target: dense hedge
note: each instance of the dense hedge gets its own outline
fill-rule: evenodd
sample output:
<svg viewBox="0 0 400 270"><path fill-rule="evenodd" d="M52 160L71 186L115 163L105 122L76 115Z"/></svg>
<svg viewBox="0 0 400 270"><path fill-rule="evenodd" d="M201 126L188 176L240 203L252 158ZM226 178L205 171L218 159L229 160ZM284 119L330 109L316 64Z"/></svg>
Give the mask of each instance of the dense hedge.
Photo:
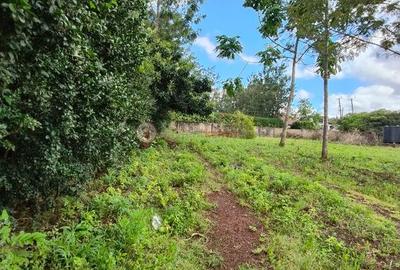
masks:
<svg viewBox="0 0 400 270"><path fill-rule="evenodd" d="M245 138L253 138L256 136L254 118L238 111L234 113L212 113L208 116L204 116L193 114L192 115L174 112L170 113L170 120L175 122L196 123L212 123L223 124L238 132L238 136Z"/></svg>
<svg viewBox="0 0 400 270"><path fill-rule="evenodd" d="M214 112L207 116L204 116L196 114L192 114L192 115L174 112L169 115L171 120L176 122L197 123L225 123L230 122L234 114L230 113L218 113ZM279 128L283 127L283 120L276 118L255 117L251 117L253 120L255 126L264 127L274 127Z"/></svg>
<svg viewBox="0 0 400 270"><path fill-rule="evenodd" d="M283 120L279 118L272 118L258 117L254 117L254 121L256 126L261 127L267 127L282 128L284 123L283 124Z"/></svg>
<svg viewBox="0 0 400 270"><path fill-rule="evenodd" d="M141 122L152 121L161 128L170 109L189 113L210 114L209 97L212 83L209 78L185 52L183 40L159 33L152 20L151 7L147 0L95 0L87 1L19 0L1 2L0 11L0 203L11 203L12 199L25 200L36 203L50 201L56 196L78 190L81 184L99 174L116 162L123 160L124 155L137 145L135 141L135 130ZM181 36L185 33L193 38L190 30L197 8L198 1L191 1L188 14L168 11L168 4L163 9L163 27Z"/></svg>
<svg viewBox="0 0 400 270"><path fill-rule="evenodd" d="M384 126L400 125L400 112L389 111L385 110L379 110L374 112L368 113L364 113L352 114L347 116L343 118L338 121L338 128L342 131L354 131L369 132L373 132L379 135L382 135Z"/></svg>
<svg viewBox="0 0 400 270"><path fill-rule="evenodd" d="M45 200L49 201L59 194L79 189L79 184L101 172L135 145L135 129L141 122L149 120L154 110L155 100L151 94L146 68L142 63L147 55L146 46L148 31L146 24L147 15L147 0L93 1L23 1L7 1L0 6L0 165L0 204L13 198L24 199L36 202Z"/></svg>
<svg viewBox="0 0 400 270"><path fill-rule="evenodd" d="M302 120L294 122L291 126L291 129L302 129L311 130L315 130L320 128L319 124L320 123L312 120L314 119L309 119L311 120Z"/></svg>

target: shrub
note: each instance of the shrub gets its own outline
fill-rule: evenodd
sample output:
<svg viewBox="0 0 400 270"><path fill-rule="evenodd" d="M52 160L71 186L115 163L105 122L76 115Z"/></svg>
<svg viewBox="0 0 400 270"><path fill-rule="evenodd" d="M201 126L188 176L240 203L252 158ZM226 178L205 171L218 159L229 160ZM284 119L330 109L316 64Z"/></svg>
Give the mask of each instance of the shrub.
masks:
<svg viewBox="0 0 400 270"><path fill-rule="evenodd" d="M318 123L314 122L311 118L311 120L307 120L299 121L294 122L291 126L292 129L300 129L315 130L319 128L319 127Z"/></svg>
<svg viewBox="0 0 400 270"><path fill-rule="evenodd" d="M283 120L279 118L272 118L258 117L254 117L254 121L256 126L261 127L267 127L282 128L284 123L283 124Z"/></svg>
<svg viewBox="0 0 400 270"><path fill-rule="evenodd" d="M170 119L175 122L196 123L213 123L222 124L231 129L238 136L244 138L254 138L256 135L254 122L254 118L238 111L234 113L213 113L208 116L192 115L185 114L174 112L170 114Z"/></svg>
<svg viewBox="0 0 400 270"><path fill-rule="evenodd" d="M215 115L203 116L196 114L185 114L177 112L171 112L169 115L170 120L173 121L177 122L194 123L199 123L214 122L216 119L212 116L216 116Z"/></svg>
<svg viewBox="0 0 400 270"><path fill-rule="evenodd" d="M232 114L223 114L220 116L223 124L230 128L235 132L236 132L239 137L244 138L250 139L255 137L256 135L255 129L254 122L253 118L242 113L238 111Z"/></svg>
<svg viewBox="0 0 400 270"><path fill-rule="evenodd" d="M383 127L393 125L400 125L400 112L391 111L383 110L379 110L374 112L368 113L361 113L348 115L338 121L338 126L339 130L348 132L351 131L372 132L382 136Z"/></svg>
<svg viewBox="0 0 400 270"><path fill-rule="evenodd" d="M138 124L149 119L153 112L155 102L148 87L147 70L142 64L146 51L147 30L144 23L147 19L146 1L139 0L99 1L8 1L0 6L0 123L0 204L12 198L34 201L51 201L57 194L78 191L79 185L110 165L135 145L135 129Z"/></svg>

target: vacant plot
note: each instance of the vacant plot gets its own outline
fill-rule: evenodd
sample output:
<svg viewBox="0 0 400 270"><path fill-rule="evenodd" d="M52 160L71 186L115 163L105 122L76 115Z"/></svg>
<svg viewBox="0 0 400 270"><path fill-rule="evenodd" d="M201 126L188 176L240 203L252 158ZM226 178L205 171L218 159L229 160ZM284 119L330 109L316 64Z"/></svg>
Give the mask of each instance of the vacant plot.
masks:
<svg viewBox="0 0 400 270"><path fill-rule="evenodd" d="M337 145L331 145L331 160L324 164L319 161L319 142L299 140L290 140L286 148L279 148L277 140L261 138L252 140L207 137L194 135L168 135L167 141L161 140L149 149L132 154L131 162L121 169L112 171L88 186L76 197L63 198L52 211L44 212L34 218L22 213L12 213L19 218L15 219L2 212L0 233L0 269L238 269L365 269L400 269L400 264L400 185L399 176L400 156L399 149Z"/></svg>
<svg viewBox="0 0 400 270"><path fill-rule="evenodd" d="M319 142L292 139L286 148L279 148L277 140L261 138L253 140L248 140L221 138L210 138L192 135L175 135L176 140L190 147L206 159L222 173L230 188L246 204L250 205L259 216L267 231L267 240L258 250L264 252L270 266L275 269L395 269L400 267L399 203L400 193L400 156L399 149L337 145L331 145L331 160L324 164L319 161Z"/></svg>

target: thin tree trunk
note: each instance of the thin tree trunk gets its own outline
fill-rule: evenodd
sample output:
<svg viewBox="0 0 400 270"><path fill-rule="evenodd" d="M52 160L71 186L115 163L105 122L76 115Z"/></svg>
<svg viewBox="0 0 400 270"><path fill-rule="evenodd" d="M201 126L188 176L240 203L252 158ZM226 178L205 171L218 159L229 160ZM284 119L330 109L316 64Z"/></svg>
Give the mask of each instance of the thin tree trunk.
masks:
<svg viewBox="0 0 400 270"><path fill-rule="evenodd" d="M157 0L156 7L156 12L155 23L155 27L158 33L160 27L160 23L161 11L161 1L163 0Z"/></svg>
<svg viewBox="0 0 400 270"><path fill-rule="evenodd" d="M323 117L324 124L323 129L322 148L322 155L321 157L324 161L328 159L328 135L329 127L328 108L328 80L329 80L327 76L324 76L324 119Z"/></svg>
<svg viewBox="0 0 400 270"><path fill-rule="evenodd" d="M322 146L322 150L321 157L324 162L328 159L328 133L329 129L328 106L329 91L328 93L329 71L329 0L326 0L325 16L325 20L324 55L324 79L323 77L324 83L324 116Z"/></svg>
<svg viewBox="0 0 400 270"><path fill-rule="evenodd" d="M287 134L288 124L289 119L291 111L291 107L293 102L295 92L295 88L296 68L297 61L298 47L300 38L296 36L296 39L293 57L292 68L291 80L290 87L290 92L287 106L285 114L283 130L282 130L280 143L279 145L283 147L285 146Z"/></svg>

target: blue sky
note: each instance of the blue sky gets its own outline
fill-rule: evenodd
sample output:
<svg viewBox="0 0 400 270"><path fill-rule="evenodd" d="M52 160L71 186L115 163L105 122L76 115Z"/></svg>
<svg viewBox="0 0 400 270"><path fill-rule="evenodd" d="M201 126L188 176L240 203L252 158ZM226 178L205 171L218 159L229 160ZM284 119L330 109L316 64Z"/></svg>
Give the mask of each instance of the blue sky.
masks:
<svg viewBox="0 0 400 270"><path fill-rule="evenodd" d="M243 0L206 0L201 9L201 13L207 16L196 27L199 32L199 36L190 49L202 67L210 69L219 76L219 81L239 76L246 63L243 59L252 62L256 61L256 53L264 49L268 43L261 36L257 29L259 24L257 14L251 9L242 7ZM369 111L384 108L394 110L400 110L400 59L383 56L379 48L371 47L361 53L356 59L342 64L342 71L330 81L330 116L338 116L338 99L341 98L346 113L351 112L350 99L353 98L356 112ZM323 99L322 90L322 81L314 71L313 58L309 57L305 61L310 65L298 67L298 78L296 82L297 97L308 97L318 111L322 111L322 103ZM216 43L215 37L222 34L233 36L239 36L244 49L243 55L232 61L218 59L214 50ZM262 70L262 66L258 64L247 64L241 76L246 83L251 75ZM220 83L215 86L220 89Z"/></svg>

